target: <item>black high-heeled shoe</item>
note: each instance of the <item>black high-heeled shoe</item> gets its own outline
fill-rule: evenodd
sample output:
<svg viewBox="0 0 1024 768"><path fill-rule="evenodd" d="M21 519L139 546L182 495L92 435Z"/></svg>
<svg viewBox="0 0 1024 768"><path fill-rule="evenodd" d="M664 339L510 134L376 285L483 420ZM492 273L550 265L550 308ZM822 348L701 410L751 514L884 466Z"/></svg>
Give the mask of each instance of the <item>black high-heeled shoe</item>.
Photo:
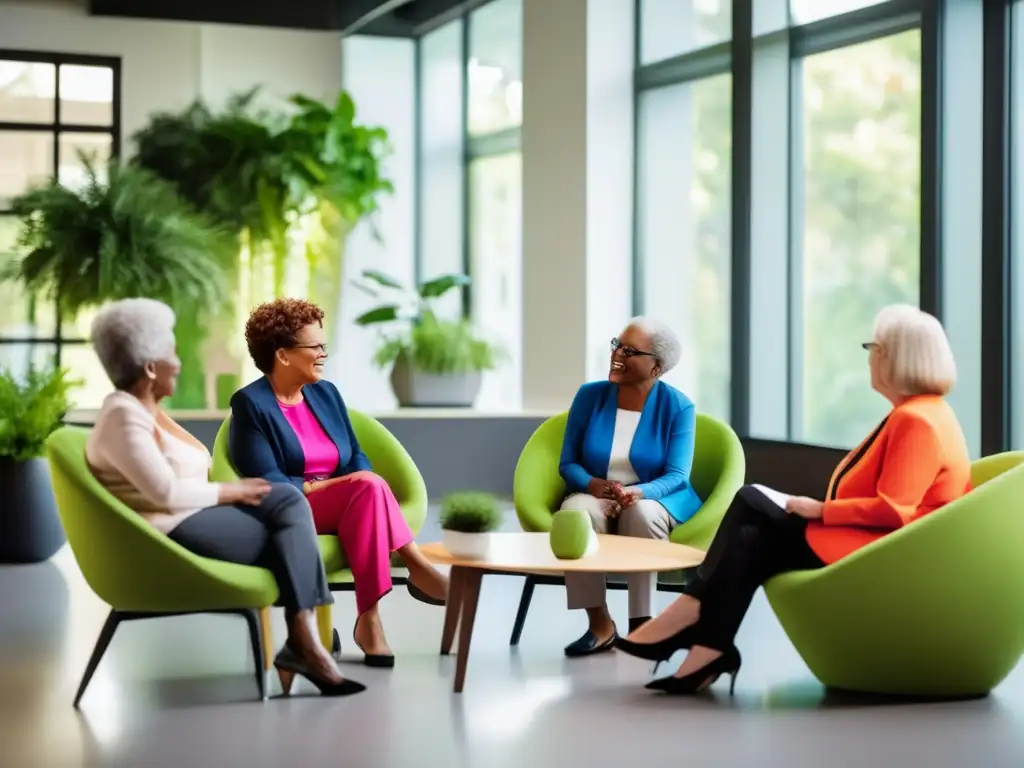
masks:
<svg viewBox="0 0 1024 768"><path fill-rule="evenodd" d="M737 676L742 662L740 654L737 648L733 646L718 658L684 677L670 676L653 680L645 686L647 689L661 691L671 695L692 695L700 692L711 686L723 674L730 675L730 695L733 695Z"/></svg>
<svg viewBox="0 0 1024 768"><path fill-rule="evenodd" d="M623 638L616 638L615 647L625 653L648 661L661 662L668 660L676 651L694 646L693 632L694 628L692 625L660 641L652 643L640 643Z"/></svg>
<svg viewBox="0 0 1024 768"><path fill-rule="evenodd" d="M317 676L306 663L291 655L286 656L279 654L274 663L285 697L290 694L295 675L299 675L305 678L315 686L322 695L332 697L352 695L364 691L366 686L354 680L344 678L337 682L329 682Z"/></svg>
<svg viewBox="0 0 1024 768"><path fill-rule="evenodd" d="M364 653L364 662L366 666L378 668L393 668L395 665L395 658L393 654L375 654L367 653L355 637L355 634L359 621L358 617L353 630L353 639L358 648Z"/></svg>

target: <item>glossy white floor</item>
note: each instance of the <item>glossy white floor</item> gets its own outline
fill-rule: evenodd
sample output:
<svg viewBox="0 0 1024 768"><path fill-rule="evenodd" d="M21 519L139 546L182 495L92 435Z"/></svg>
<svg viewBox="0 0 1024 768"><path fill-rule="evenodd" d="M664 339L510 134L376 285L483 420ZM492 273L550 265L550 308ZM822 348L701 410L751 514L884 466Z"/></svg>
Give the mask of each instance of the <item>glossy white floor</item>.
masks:
<svg viewBox="0 0 1024 768"><path fill-rule="evenodd" d="M367 692L345 700L321 700L308 685L296 697L257 702L245 624L241 619L202 615L122 625L77 714L70 705L80 676L106 614L106 607L89 591L66 548L45 565L0 568L0 766L14 768L80 766L329 766L618 766L880 766L899 765L1014 767L1024 766L1024 664L988 699L961 703L893 704L833 699L812 679L760 596L743 627L739 643L746 659L733 700L721 686L701 700L668 699L644 691L650 665L618 654L568 662L560 649L582 631L582 618L564 611L564 592L554 587L538 587L520 647L510 650L508 642L522 579L505 577L485 578L465 693L451 693L454 659L437 657L443 611L415 602L401 588L384 600L383 615L398 661L394 670L370 670L359 664L350 638L355 609L350 595L339 595L334 614L346 650L345 673L369 685ZM615 614L625 623L625 593L611 593ZM439 537L433 522L420 538L426 542ZM280 614L275 628L283 638ZM270 694L280 693L275 679Z"/></svg>

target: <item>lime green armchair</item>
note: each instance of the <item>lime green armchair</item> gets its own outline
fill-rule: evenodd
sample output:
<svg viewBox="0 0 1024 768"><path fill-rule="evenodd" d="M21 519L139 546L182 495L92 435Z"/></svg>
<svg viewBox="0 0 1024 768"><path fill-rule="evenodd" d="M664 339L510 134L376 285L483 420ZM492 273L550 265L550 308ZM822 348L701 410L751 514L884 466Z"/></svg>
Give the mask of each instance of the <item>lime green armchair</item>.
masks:
<svg viewBox="0 0 1024 768"><path fill-rule="evenodd" d="M83 575L92 590L111 607L73 702L76 709L120 622L191 613L229 613L243 616L248 624L260 696L265 697L264 671L270 643L263 640L269 629L269 608L278 598L278 587L270 571L201 557L181 547L111 495L92 475L84 454L89 431L79 427L62 427L50 436L47 447L51 476L59 513L72 550Z"/></svg>
<svg viewBox="0 0 1024 768"><path fill-rule="evenodd" d="M813 674L827 687L877 694L948 697L986 695L1015 667L1024 652L1024 516L1020 507L1024 494L1024 451L990 456L972 464L973 490L960 499L820 570L790 573L776 577L766 585L767 596L784 629Z"/></svg>
<svg viewBox="0 0 1024 768"><path fill-rule="evenodd" d="M696 421L694 459L691 471L691 482L703 502L701 508L690 520L674 528L670 536L670 541L701 549L707 548L734 496L743 484L745 476L745 456L739 439L728 425L705 414L697 414ZM565 485L559 473L561 449L568 415L567 411L546 420L533 434L524 448L516 466L513 485L514 506L522 528L529 532L546 532L550 530L554 512L565 497ZM518 644L536 585L562 583L557 577L528 577L525 583L510 642L514 645ZM663 580L658 588L679 589L683 580ZM619 588L625 585L612 582L608 587Z"/></svg>
<svg viewBox="0 0 1024 768"><path fill-rule="evenodd" d="M349 408L349 416L355 434L374 471L387 482L399 503L405 520L414 536L418 535L425 521L428 507L428 497L425 482L409 454L393 434L373 418ZM336 535L322 535L317 538L331 591L354 591L353 573L346 566L344 554ZM232 482L239 478L230 458L228 448L230 421L230 415L222 424L215 439L211 477L217 482ZM317 612L321 638L337 657L341 653L340 636L333 626L330 606L321 606ZM392 563L392 579L397 585L407 582L407 572L396 557Z"/></svg>

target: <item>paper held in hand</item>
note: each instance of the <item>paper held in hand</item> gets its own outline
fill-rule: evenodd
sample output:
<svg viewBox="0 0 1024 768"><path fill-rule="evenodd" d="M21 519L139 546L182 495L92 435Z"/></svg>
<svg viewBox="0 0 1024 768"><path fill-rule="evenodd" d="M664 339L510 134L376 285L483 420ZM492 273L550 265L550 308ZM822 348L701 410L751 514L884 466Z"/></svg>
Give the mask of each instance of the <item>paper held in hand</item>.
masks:
<svg viewBox="0 0 1024 768"><path fill-rule="evenodd" d="M754 484L753 486L782 509L785 510L789 499L791 498L791 495L782 493L776 490L760 484Z"/></svg>

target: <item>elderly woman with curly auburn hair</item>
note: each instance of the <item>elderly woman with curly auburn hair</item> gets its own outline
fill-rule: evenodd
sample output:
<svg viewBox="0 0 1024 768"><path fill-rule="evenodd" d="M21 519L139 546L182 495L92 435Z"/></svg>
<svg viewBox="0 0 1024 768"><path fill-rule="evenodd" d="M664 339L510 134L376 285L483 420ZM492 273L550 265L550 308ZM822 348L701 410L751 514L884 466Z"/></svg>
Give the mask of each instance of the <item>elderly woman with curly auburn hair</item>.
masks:
<svg viewBox="0 0 1024 768"><path fill-rule="evenodd" d="M106 398L86 445L86 459L95 477L109 492L180 546L202 556L223 561L267 567L277 580L288 623L289 641L275 663L283 677L298 672L309 679L326 695L348 695L365 689L360 683L340 677L335 662L319 642L313 608L332 602L306 499L293 485L256 478L223 484L208 481L212 459L207 449L160 408L160 401L173 394L180 371L174 336L175 314L165 303L147 299L129 299L108 304L96 316L91 329L92 342L99 360L116 390Z"/></svg>
<svg viewBox="0 0 1024 768"><path fill-rule="evenodd" d="M255 308L247 322L244 334L252 360L264 376L234 394L231 404L230 454L235 467L244 475L292 485L306 494L318 533L337 535L354 578L358 615L352 636L370 666L392 667L395 660L387 644L377 607L379 600L393 589L390 572L391 552L398 552L410 571L409 591L417 600L443 606L449 582L420 554L391 489L381 477L374 474L353 430L344 401L335 385L321 378L328 354L323 327L324 311L306 300L278 299Z"/></svg>
<svg viewBox="0 0 1024 768"><path fill-rule="evenodd" d="M608 379L581 386L569 410L559 470L569 493L561 508L587 510L598 533L666 540L674 527L693 516L703 503L689 482L695 443L696 409L688 396L659 379L681 360L681 344L671 329L654 319L641 317L633 319L617 338L612 339ZM586 609L590 625L584 635L564 648L566 656L577 657L612 650L617 634L605 601L605 578L603 574L576 573L565 575L569 609ZM651 574L632 574L628 577L630 625L632 629L649 620L654 583Z"/></svg>

